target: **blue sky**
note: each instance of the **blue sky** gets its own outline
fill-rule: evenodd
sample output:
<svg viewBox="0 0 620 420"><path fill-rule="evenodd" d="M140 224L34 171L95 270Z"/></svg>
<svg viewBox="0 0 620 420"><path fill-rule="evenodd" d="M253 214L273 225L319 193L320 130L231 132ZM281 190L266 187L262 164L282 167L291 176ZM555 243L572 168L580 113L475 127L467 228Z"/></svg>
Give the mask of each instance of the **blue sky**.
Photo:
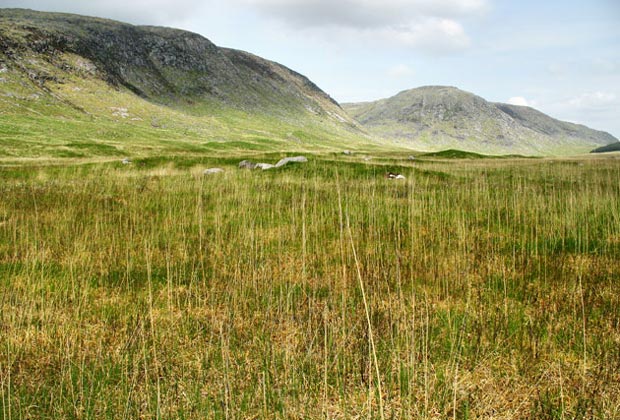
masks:
<svg viewBox="0 0 620 420"><path fill-rule="evenodd" d="M80 1L58 0L0 0L0 7L18 7L78 13L113 18L136 24L152 24L182 28L199 33L221 46L242 49L279 62L307 76L340 102L372 100L391 96L402 90L425 85L452 85L477 94L488 100L530 105L556 118L585 124L620 137L620 0L537 0L188 0Z"/></svg>

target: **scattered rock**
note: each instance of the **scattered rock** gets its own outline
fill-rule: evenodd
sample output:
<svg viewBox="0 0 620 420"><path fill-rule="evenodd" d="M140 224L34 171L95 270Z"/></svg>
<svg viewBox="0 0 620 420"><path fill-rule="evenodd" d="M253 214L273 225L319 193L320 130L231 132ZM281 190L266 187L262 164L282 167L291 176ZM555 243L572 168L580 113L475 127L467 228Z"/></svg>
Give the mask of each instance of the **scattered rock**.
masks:
<svg viewBox="0 0 620 420"><path fill-rule="evenodd" d="M319 111L316 109L308 105L305 105L306 110L315 115L319 115Z"/></svg>
<svg viewBox="0 0 620 420"><path fill-rule="evenodd" d="M256 163L255 166L255 168L259 168L263 170L266 170L271 169L275 167L275 165L267 163Z"/></svg>
<svg viewBox="0 0 620 420"><path fill-rule="evenodd" d="M239 169L255 169L256 167L256 163L254 163L248 160L244 160L239 163Z"/></svg>
<svg viewBox="0 0 620 420"><path fill-rule="evenodd" d="M97 68L92 62L83 60L84 59L78 59L76 64L79 69L92 74L97 70Z"/></svg>
<svg viewBox="0 0 620 420"><path fill-rule="evenodd" d="M210 168L206 169L203 171L203 175L211 175L221 173L225 172L224 171L224 169L215 167L216 168Z"/></svg>
<svg viewBox="0 0 620 420"><path fill-rule="evenodd" d="M127 118L129 116L128 109L126 108L112 107L110 108L112 111L112 115L115 116L123 118Z"/></svg>
<svg viewBox="0 0 620 420"><path fill-rule="evenodd" d="M286 165L290 163L303 163L308 162L307 158L303 156L297 156L295 157L290 157L284 158L279 161L274 165L269 163L259 162L261 163L256 163L248 160L244 160L239 163L239 169L257 169L268 170L274 168L278 168Z"/></svg>
<svg viewBox="0 0 620 420"><path fill-rule="evenodd" d="M132 161L128 158L124 158L121 163L124 165L127 165L132 163Z"/></svg>
<svg viewBox="0 0 620 420"><path fill-rule="evenodd" d="M403 174L398 174L390 172L387 172L385 176L386 179L394 179L403 180L407 178L402 175Z"/></svg>
<svg viewBox="0 0 620 420"><path fill-rule="evenodd" d="M353 152L350 150L346 150L342 152L344 153L342 154L349 155L353 155Z"/></svg>
<svg viewBox="0 0 620 420"><path fill-rule="evenodd" d="M275 166L277 168L284 166L290 163L304 163L309 162L307 158L303 156L298 156L294 157L290 157L284 158L277 162Z"/></svg>
<svg viewBox="0 0 620 420"><path fill-rule="evenodd" d="M0 67L0 73L6 73L8 72L8 68L7 68L3 66L4 67Z"/></svg>

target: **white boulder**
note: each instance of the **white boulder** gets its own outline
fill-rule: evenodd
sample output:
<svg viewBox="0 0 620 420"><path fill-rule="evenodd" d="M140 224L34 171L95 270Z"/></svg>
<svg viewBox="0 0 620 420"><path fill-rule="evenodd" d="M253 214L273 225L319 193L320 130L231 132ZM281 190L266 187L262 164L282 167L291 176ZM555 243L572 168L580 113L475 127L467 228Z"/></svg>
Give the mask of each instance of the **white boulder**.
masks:
<svg viewBox="0 0 620 420"><path fill-rule="evenodd" d="M290 157L284 158L277 162L275 166L277 168L284 166L290 163L304 163L309 162L307 158L303 156L298 156L294 157Z"/></svg>

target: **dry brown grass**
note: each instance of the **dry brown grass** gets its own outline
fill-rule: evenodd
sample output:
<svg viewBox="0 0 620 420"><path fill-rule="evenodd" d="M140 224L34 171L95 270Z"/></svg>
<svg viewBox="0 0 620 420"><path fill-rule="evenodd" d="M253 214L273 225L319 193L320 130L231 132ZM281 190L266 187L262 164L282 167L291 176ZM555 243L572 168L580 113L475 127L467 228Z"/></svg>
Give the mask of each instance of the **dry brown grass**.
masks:
<svg viewBox="0 0 620 420"><path fill-rule="evenodd" d="M383 167L315 160L277 172L242 172L231 167L223 176L197 177L203 164L122 167L109 164L12 168L0 171L0 385L3 418L410 418L505 419L620 418L620 264L620 165L616 159L508 160L414 162L398 166L386 159ZM387 166L406 174L406 183L382 179Z"/></svg>

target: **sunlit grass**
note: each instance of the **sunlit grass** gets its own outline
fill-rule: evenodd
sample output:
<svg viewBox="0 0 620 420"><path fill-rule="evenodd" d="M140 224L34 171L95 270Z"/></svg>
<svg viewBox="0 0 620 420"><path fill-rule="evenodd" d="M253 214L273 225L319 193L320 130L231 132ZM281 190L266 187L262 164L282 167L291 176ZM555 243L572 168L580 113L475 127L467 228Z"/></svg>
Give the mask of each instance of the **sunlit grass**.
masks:
<svg viewBox="0 0 620 420"><path fill-rule="evenodd" d="M0 173L0 376L2 418L524 418L620 418L620 263L620 163L615 159L545 160L405 161L388 156L369 163L338 155L328 155L277 171L253 172L236 170L236 159L146 159L124 167L119 162L79 165L5 167ZM202 178L200 168L221 165L227 173ZM383 179L386 169L402 172L408 180L400 182Z"/></svg>

